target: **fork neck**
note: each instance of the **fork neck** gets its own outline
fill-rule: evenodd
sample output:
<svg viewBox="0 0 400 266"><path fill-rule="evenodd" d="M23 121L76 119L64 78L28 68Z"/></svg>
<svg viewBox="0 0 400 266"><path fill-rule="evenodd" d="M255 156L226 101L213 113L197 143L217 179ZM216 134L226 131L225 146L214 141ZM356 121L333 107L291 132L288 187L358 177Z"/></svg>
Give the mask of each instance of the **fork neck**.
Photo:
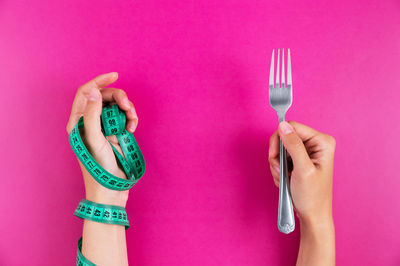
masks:
<svg viewBox="0 0 400 266"><path fill-rule="evenodd" d="M279 123L285 121L285 113L281 113L280 115L278 112L278 115Z"/></svg>

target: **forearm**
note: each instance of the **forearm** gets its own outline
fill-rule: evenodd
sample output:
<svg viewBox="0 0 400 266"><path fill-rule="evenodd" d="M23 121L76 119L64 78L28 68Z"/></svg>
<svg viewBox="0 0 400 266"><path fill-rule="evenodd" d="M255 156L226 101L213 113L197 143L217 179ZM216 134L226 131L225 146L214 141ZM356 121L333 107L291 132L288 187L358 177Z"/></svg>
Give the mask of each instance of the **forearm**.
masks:
<svg viewBox="0 0 400 266"><path fill-rule="evenodd" d="M328 266L335 265L335 236L333 219L330 218L325 221L321 222L312 222L300 221L300 230L301 234L299 252L296 266L304 266L302 265L313 266L321 265Z"/></svg>
<svg viewBox="0 0 400 266"><path fill-rule="evenodd" d="M85 185L86 197L79 204L73 215L84 219L82 239L78 242L77 263L88 265L94 264L99 265L128 265L127 251L125 230L129 223L125 208L128 197L129 189L136 183L125 179L132 179L134 173L135 182L143 175L145 167L143 156L132 134L136 129L138 118L132 102L128 98L125 92L119 89L105 87L117 80L118 75L115 71L97 77L81 86L77 91L72 108L70 118L66 128L72 148L79 161ZM119 142L120 136L125 135L123 142Z"/></svg>
<svg viewBox="0 0 400 266"><path fill-rule="evenodd" d="M85 258L97 265L128 265L126 238L126 229L124 225L110 224L97 222L85 219L83 224L82 245L82 253ZM96 203L125 208L128 197L128 192L121 192L105 190L102 188L97 190L97 193L88 189L86 191L86 199ZM86 180L92 181L91 179L87 178ZM88 183L86 187L90 187Z"/></svg>
<svg viewBox="0 0 400 266"><path fill-rule="evenodd" d="M126 243L125 226L101 223L96 222L85 219L83 227L82 248L82 254L89 260L97 265L128 265L127 250Z"/></svg>

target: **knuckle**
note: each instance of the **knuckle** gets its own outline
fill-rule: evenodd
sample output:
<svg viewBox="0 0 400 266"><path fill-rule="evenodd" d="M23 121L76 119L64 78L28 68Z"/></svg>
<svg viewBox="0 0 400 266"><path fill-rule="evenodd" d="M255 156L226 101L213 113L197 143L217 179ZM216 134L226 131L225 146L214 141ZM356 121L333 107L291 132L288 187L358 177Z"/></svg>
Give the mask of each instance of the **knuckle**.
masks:
<svg viewBox="0 0 400 266"><path fill-rule="evenodd" d="M297 150L298 150L302 148L304 144L300 141L296 140L295 142L294 140L293 147Z"/></svg>
<svg viewBox="0 0 400 266"><path fill-rule="evenodd" d="M79 88L78 86L77 93L77 94L81 94L84 88L84 86L80 86Z"/></svg>
<svg viewBox="0 0 400 266"><path fill-rule="evenodd" d="M334 137L328 134L320 133L316 138L321 145L325 148L330 149L334 149L336 145L336 141Z"/></svg>
<svg viewBox="0 0 400 266"><path fill-rule="evenodd" d="M271 165L274 159L272 156L268 156L268 161Z"/></svg>
<svg viewBox="0 0 400 266"><path fill-rule="evenodd" d="M301 149L304 145L302 141L298 137L293 135L292 137L288 138L287 143L288 146L295 150L297 150Z"/></svg>
<svg viewBox="0 0 400 266"><path fill-rule="evenodd" d="M330 136L330 142L333 147L337 146L336 145L336 139L332 136Z"/></svg>
<svg viewBox="0 0 400 266"><path fill-rule="evenodd" d="M117 89L117 94L121 97L127 97L127 95L125 91L121 89Z"/></svg>
<svg viewBox="0 0 400 266"><path fill-rule="evenodd" d="M330 148L335 148L336 144L336 141L334 137L330 135L326 134L324 135L324 139L327 144Z"/></svg>
<svg viewBox="0 0 400 266"><path fill-rule="evenodd" d="M84 95L89 93L93 88L97 88L96 84L92 81L87 82L89 83L84 84L79 87L78 87L76 95ZM89 89L90 88L92 89Z"/></svg>

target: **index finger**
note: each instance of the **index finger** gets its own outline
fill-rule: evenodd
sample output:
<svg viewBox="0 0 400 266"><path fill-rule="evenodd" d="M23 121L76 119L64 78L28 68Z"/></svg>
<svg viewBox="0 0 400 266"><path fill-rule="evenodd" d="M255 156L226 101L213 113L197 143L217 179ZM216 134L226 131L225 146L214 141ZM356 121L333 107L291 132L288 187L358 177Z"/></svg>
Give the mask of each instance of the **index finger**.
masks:
<svg viewBox="0 0 400 266"><path fill-rule="evenodd" d="M289 121L288 123L293 126L297 134L301 139L304 142L306 142L314 137L319 134L320 134L320 132L314 129L303 124L299 123L295 121Z"/></svg>
<svg viewBox="0 0 400 266"><path fill-rule="evenodd" d="M83 114L86 107L87 98L93 90L102 90L104 87L109 85L114 82L118 79L118 72L112 72L104 74L98 76L78 88L72 107L70 117L66 127L67 132L69 133L78 121Z"/></svg>

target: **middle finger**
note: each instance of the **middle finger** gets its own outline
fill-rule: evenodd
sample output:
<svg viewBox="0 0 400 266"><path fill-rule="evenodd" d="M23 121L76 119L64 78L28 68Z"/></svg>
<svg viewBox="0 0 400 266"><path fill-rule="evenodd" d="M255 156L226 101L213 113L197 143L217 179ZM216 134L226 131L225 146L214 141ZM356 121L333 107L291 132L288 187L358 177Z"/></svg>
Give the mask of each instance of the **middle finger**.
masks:
<svg viewBox="0 0 400 266"><path fill-rule="evenodd" d="M123 90L115 88L106 88L101 91L103 97L103 101L108 102L112 102L112 101L116 102L121 109L125 111L127 119L126 127L129 132L134 132L138 123L138 117L135 108L133 104L128 98L126 94Z"/></svg>

